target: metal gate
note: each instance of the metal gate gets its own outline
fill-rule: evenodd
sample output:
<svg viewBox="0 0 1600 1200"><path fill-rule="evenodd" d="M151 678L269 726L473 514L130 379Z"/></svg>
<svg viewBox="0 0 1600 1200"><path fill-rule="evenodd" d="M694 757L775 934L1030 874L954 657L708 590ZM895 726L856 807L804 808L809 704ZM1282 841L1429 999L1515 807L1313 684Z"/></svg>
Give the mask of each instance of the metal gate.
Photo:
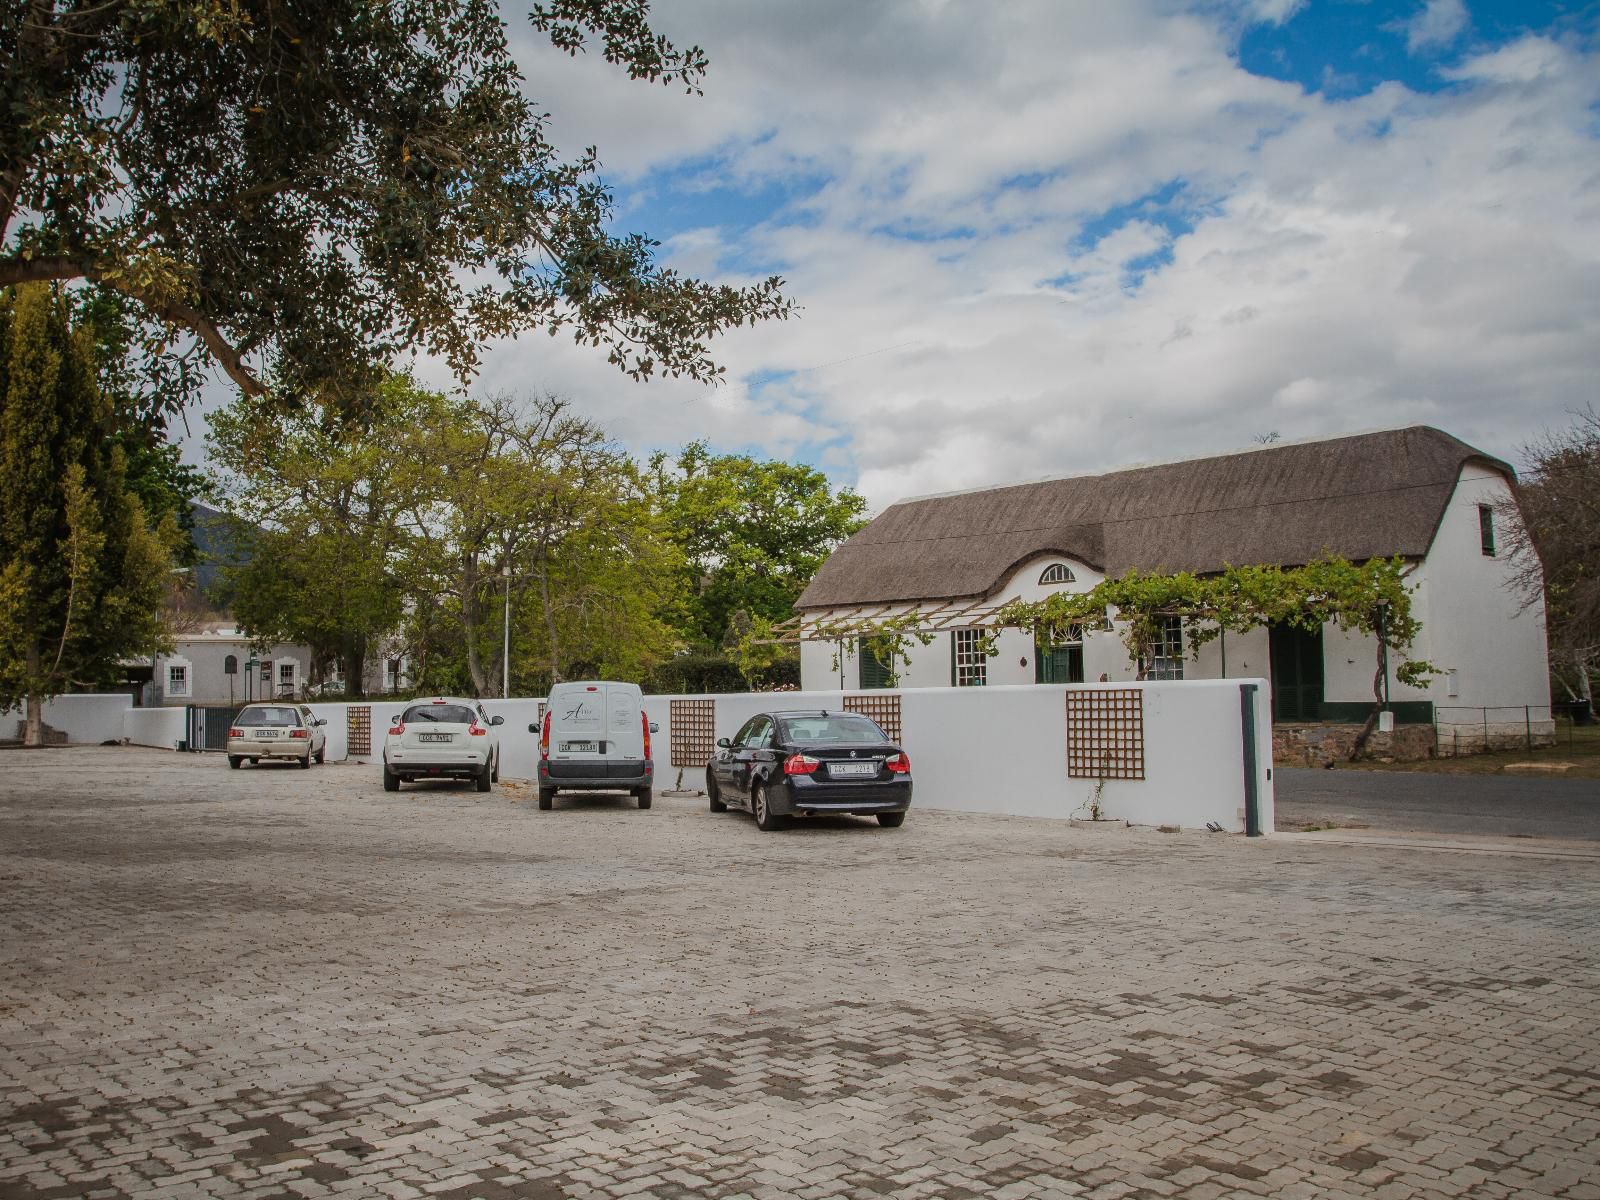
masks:
<svg viewBox="0 0 1600 1200"><path fill-rule="evenodd" d="M189 706L187 710L187 749L194 751L225 751L228 731L243 706Z"/></svg>

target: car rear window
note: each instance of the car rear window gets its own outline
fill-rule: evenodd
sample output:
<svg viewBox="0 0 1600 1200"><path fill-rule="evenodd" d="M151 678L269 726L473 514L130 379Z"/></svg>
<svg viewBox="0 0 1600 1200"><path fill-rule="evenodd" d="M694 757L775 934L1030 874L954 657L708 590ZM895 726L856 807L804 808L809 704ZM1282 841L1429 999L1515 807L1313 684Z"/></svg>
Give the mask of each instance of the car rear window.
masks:
<svg viewBox="0 0 1600 1200"><path fill-rule="evenodd" d="M789 718L784 721L789 741L817 744L838 743L843 744L882 743L888 740L880 728L868 718L852 715L830 715L813 717Z"/></svg>
<svg viewBox="0 0 1600 1200"><path fill-rule="evenodd" d="M234 723L240 726L265 727L298 727L300 723L297 711L291 707L264 706L243 709Z"/></svg>
<svg viewBox="0 0 1600 1200"><path fill-rule="evenodd" d="M472 724L477 717L472 709L461 705L439 704L422 704L409 707L402 716L402 723L426 722Z"/></svg>

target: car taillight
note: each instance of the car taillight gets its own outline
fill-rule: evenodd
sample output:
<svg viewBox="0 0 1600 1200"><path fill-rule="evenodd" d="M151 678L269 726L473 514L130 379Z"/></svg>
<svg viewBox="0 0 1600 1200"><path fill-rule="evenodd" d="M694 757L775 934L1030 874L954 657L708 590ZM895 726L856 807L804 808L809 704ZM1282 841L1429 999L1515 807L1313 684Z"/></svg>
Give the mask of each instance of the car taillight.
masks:
<svg viewBox="0 0 1600 1200"><path fill-rule="evenodd" d="M911 768L909 758L903 751L886 759L884 765L886 769L893 773L899 774L904 773L909 775Z"/></svg>
<svg viewBox="0 0 1600 1200"><path fill-rule="evenodd" d="M470 736L486 736L487 729L474 723L469 728L468 732Z"/></svg>
<svg viewBox="0 0 1600 1200"><path fill-rule="evenodd" d="M644 757L647 761L652 759L650 727L647 713L641 710L641 717L643 736Z"/></svg>
<svg viewBox="0 0 1600 1200"><path fill-rule="evenodd" d="M540 754L542 759L547 759L549 755L549 748L551 725L551 711L547 709L544 715L540 743Z"/></svg>
<svg viewBox="0 0 1600 1200"><path fill-rule="evenodd" d="M228 738L241 738L245 735L241 729L234 727L230 727L227 734Z"/></svg>
<svg viewBox="0 0 1600 1200"><path fill-rule="evenodd" d="M798 753L789 757L784 763L784 774L789 775L810 775L815 773L820 765L820 760L808 755Z"/></svg>
<svg viewBox="0 0 1600 1200"><path fill-rule="evenodd" d="M293 739L304 739L309 738L309 731L302 728L298 728L290 731L290 737Z"/></svg>
<svg viewBox="0 0 1600 1200"><path fill-rule="evenodd" d="M403 735L405 728L403 721L390 727L388 731L390 735Z"/></svg>

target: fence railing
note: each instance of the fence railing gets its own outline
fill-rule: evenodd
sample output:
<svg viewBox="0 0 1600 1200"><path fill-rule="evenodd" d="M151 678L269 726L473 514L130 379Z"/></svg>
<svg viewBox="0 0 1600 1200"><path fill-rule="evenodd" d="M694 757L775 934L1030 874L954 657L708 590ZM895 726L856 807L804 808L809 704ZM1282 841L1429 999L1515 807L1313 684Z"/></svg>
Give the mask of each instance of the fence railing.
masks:
<svg viewBox="0 0 1600 1200"><path fill-rule="evenodd" d="M1563 727L1569 745L1573 735L1573 721L1554 705L1436 706L1434 712L1435 756L1448 756L1509 750L1533 750L1560 744Z"/></svg>

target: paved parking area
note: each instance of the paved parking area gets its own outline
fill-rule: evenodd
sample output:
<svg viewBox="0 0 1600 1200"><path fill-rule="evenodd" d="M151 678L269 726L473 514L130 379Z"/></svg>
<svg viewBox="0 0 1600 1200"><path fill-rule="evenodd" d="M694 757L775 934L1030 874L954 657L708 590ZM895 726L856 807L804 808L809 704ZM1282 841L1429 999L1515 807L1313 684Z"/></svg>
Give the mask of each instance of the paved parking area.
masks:
<svg viewBox="0 0 1600 1200"><path fill-rule="evenodd" d="M770 836L736 813L712 818L699 800L661 798L650 812L620 801L568 801L540 814L529 789L416 788L385 796L373 766L230 771L217 759L131 749L0 753L0 1197L619 1197L1600 1197L1600 863L1568 857L1474 854L1137 830L1105 833L1054 822L914 812L900 831L847 820Z"/></svg>

